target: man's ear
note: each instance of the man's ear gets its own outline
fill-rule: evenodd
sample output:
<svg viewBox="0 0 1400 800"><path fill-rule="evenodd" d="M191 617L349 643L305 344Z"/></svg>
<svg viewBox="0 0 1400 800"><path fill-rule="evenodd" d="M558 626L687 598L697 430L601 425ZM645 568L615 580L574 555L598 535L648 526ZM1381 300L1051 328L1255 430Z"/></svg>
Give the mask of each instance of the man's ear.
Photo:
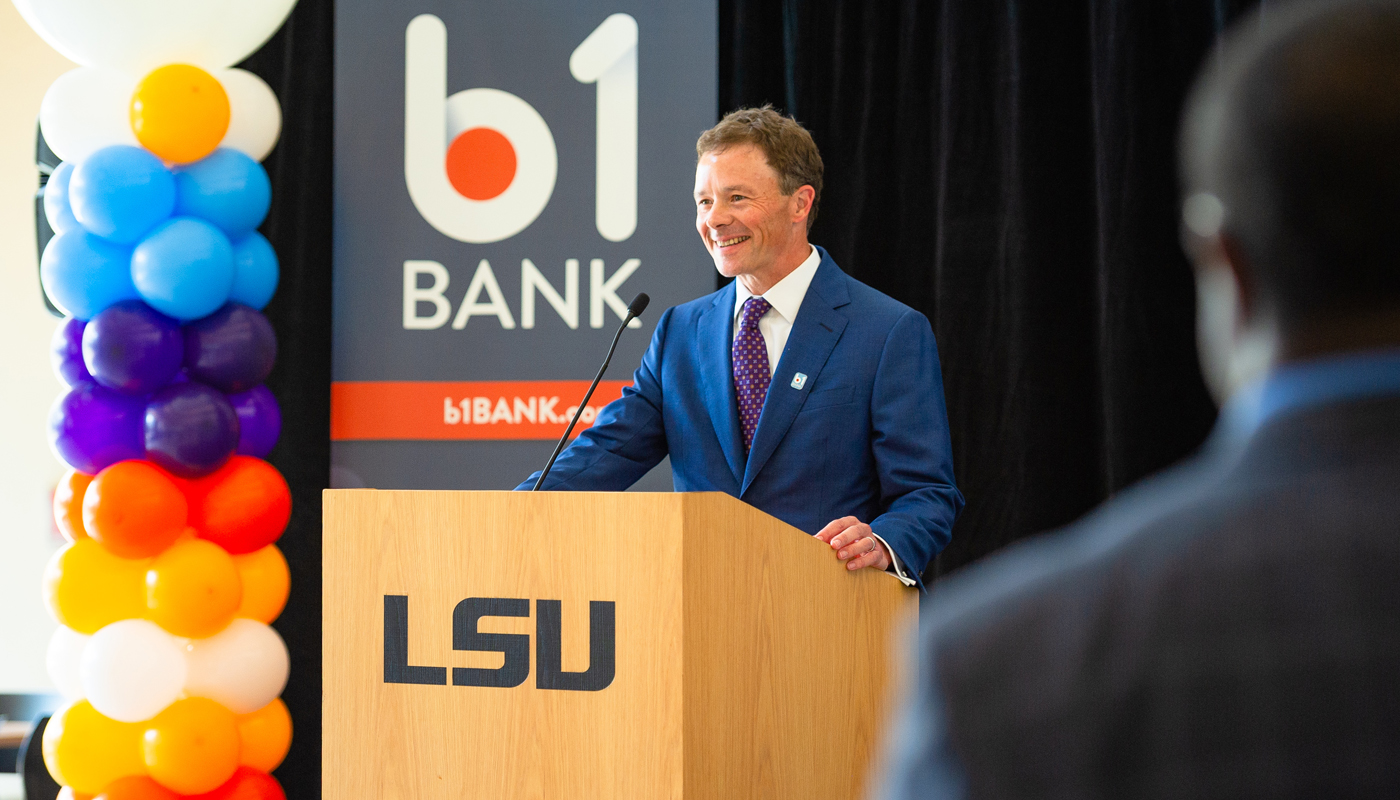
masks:
<svg viewBox="0 0 1400 800"><path fill-rule="evenodd" d="M815 189L809 185L804 185L795 190L792 196L793 200L793 223L805 222L812 210L815 197Z"/></svg>
<svg viewBox="0 0 1400 800"><path fill-rule="evenodd" d="M1220 266L1228 270L1233 275L1237 290L1239 304L1242 315L1241 324L1248 325L1255 321L1261 312L1262 304L1259 281L1253 265L1239 240L1229 230L1222 230L1214 239L1215 256Z"/></svg>
<svg viewBox="0 0 1400 800"><path fill-rule="evenodd" d="M1197 300L1197 341L1202 373L1207 386L1218 403L1222 404L1242 387L1264 376L1276 360L1279 348L1277 325L1261 294L1258 277L1237 238L1222 232L1196 241L1191 251L1194 262Z"/></svg>
<svg viewBox="0 0 1400 800"><path fill-rule="evenodd" d="M1193 261L1197 274L1203 270L1212 271L1218 276L1222 274L1229 277L1234 285L1232 289L1239 307L1239 324L1246 326L1253 322L1261 312L1262 301L1260 287L1254 267L1238 238L1226 229L1209 236L1195 238L1184 234L1183 247Z"/></svg>

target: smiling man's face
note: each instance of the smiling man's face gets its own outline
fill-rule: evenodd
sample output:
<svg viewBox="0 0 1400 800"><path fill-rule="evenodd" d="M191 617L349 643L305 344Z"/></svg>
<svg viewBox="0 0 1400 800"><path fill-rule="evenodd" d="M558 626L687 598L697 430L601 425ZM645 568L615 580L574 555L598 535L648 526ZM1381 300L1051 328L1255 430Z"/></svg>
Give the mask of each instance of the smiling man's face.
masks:
<svg viewBox="0 0 1400 800"><path fill-rule="evenodd" d="M791 195L782 195L777 174L757 145L745 144L705 153L697 163L695 188L696 226L721 275L742 279L751 292L760 295L802 262L810 252L806 237L806 218L810 211L813 192L810 187L801 187Z"/></svg>

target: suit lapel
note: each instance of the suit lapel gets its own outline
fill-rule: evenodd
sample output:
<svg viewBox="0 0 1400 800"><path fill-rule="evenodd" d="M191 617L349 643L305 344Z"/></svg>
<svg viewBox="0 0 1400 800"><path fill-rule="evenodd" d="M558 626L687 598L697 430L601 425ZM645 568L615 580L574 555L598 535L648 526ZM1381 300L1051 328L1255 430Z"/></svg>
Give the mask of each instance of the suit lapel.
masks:
<svg viewBox="0 0 1400 800"><path fill-rule="evenodd" d="M740 496L747 490L785 436L812 387L817 381L848 321L846 317L834 309L849 303L845 276L823 250L822 261L803 301L768 392L744 471ZM807 376L801 388L793 388L792 383L797 372Z"/></svg>
<svg viewBox="0 0 1400 800"><path fill-rule="evenodd" d="M741 481L744 473L744 454L738 419L737 400L733 384L731 357L733 314L735 291L732 283L717 295L710 308L701 315L698 325L699 364L703 380L703 395L714 429L727 462L737 482Z"/></svg>

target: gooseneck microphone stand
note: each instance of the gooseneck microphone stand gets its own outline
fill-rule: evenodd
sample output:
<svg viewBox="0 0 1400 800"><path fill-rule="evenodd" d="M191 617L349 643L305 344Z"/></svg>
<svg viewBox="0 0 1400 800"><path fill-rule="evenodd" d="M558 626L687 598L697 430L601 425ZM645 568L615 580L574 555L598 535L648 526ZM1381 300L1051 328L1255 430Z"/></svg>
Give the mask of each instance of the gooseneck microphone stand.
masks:
<svg viewBox="0 0 1400 800"><path fill-rule="evenodd" d="M562 451L582 413L609 365L611 359L622 334L631 320L640 316L649 303L649 296L645 293L639 293L628 306L628 313L617 330L606 357L571 420L565 432L558 443L531 491L540 490L555 461Z"/></svg>

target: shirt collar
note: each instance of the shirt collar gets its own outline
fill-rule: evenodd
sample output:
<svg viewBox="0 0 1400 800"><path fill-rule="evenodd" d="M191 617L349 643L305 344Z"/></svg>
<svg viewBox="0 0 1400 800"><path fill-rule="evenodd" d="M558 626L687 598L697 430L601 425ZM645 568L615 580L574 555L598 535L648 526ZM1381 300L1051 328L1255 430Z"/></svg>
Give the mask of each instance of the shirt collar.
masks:
<svg viewBox="0 0 1400 800"><path fill-rule="evenodd" d="M1222 407L1220 424L1224 433L1233 438L1245 438L1274 419L1325 405L1400 393L1400 348L1360 352L1314 360L1286 364L1275 369L1264 378L1240 391Z"/></svg>
<svg viewBox="0 0 1400 800"><path fill-rule="evenodd" d="M813 245L811 253L801 264L762 295L786 322L793 324L809 286L821 261L821 256ZM745 301L753 295L746 289L742 282L736 279L736 298L733 318L737 320Z"/></svg>

